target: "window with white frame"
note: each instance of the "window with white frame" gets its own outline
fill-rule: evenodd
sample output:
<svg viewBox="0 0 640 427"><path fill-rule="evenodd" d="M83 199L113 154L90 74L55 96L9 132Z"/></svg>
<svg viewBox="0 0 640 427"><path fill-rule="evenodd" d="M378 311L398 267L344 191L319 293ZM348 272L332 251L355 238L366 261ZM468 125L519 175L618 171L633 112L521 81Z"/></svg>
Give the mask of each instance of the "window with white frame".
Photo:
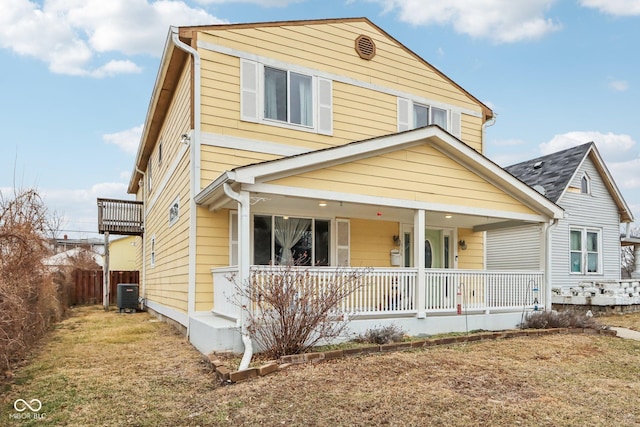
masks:
<svg viewBox="0 0 640 427"><path fill-rule="evenodd" d="M179 197L176 197L172 203L171 204L169 210L169 227L176 223L179 217Z"/></svg>
<svg viewBox="0 0 640 427"><path fill-rule="evenodd" d="M152 235L150 247L151 245L150 254L150 263L151 267L154 267L155 266L156 256L156 247L155 249L156 243L156 239L154 235L153 237Z"/></svg>
<svg viewBox="0 0 640 427"><path fill-rule="evenodd" d="M417 102L403 98L398 98L397 107L397 120L398 132L414 129L435 124L450 132L455 136L460 137L461 122L460 124L461 117L459 112L449 110Z"/></svg>
<svg viewBox="0 0 640 427"><path fill-rule="evenodd" d="M243 120L292 128L329 135L332 135L332 84L331 80L314 75L309 71L289 70L286 65L267 65L244 59L241 62L241 116Z"/></svg>
<svg viewBox="0 0 640 427"><path fill-rule="evenodd" d="M255 215L253 229L253 262L257 265L281 265L324 266L330 265L330 221L321 219L264 215Z"/></svg>
<svg viewBox="0 0 640 427"><path fill-rule="evenodd" d="M583 194L591 194L591 183L590 178L586 173L582 176L581 181L581 188L580 192Z"/></svg>
<svg viewBox="0 0 640 427"><path fill-rule="evenodd" d="M151 157L150 157L148 162L147 173L147 190L149 193L152 189L152 166Z"/></svg>
<svg viewBox="0 0 640 427"><path fill-rule="evenodd" d="M571 227L570 232L570 272L574 274L597 274L601 273L601 229Z"/></svg>

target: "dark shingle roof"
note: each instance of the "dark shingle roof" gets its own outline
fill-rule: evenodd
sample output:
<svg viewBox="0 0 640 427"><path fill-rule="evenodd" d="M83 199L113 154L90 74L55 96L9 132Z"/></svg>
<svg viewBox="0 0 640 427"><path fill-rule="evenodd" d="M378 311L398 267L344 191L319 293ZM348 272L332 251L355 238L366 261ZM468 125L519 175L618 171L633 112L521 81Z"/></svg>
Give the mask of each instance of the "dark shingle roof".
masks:
<svg viewBox="0 0 640 427"><path fill-rule="evenodd" d="M586 154L594 143L591 142L584 144L506 167L505 170L531 187L541 186L545 190L544 195L550 200L555 203L559 200L576 170L582 162Z"/></svg>

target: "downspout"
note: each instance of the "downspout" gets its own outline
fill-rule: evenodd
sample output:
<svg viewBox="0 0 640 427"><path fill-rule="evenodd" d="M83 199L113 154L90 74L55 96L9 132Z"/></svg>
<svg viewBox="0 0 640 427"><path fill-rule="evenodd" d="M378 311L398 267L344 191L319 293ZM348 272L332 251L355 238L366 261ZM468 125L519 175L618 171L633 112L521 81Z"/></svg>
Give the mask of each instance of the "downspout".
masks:
<svg viewBox="0 0 640 427"><path fill-rule="evenodd" d="M143 228L142 241L142 288L140 294L143 301L143 310L146 303L146 243L144 230ZM142 175L142 186L143 190L142 194L143 208L143 227L147 226L146 225L146 209L147 193L146 195L147 187L145 184L146 177L146 173L142 171L135 165L135 170Z"/></svg>
<svg viewBox="0 0 640 427"><path fill-rule="evenodd" d="M234 191L228 183L224 183L223 188L226 195L237 202L239 207L238 226L240 229L238 235L240 242L239 248L241 253L238 258L239 264L239 275L241 286L244 281L248 280L248 266L247 259L241 254L247 252L242 243L246 240L243 235L244 231L243 223L248 221L250 205L242 198L240 194ZM248 368L253 354L252 341L249 335L244 317L245 317L245 311L242 307L250 307L246 295L241 295L242 300L240 301L241 313L239 318L242 341L244 345L244 353L239 368L240 372Z"/></svg>
<svg viewBox="0 0 640 427"><path fill-rule="evenodd" d="M187 314L189 319L195 311L196 306L195 302L196 294L196 255L197 247L196 243L197 233L196 234L197 220L195 198L200 189L200 159L201 155L200 144L201 122L201 71L200 66L201 62L199 54L196 50L179 39L179 28L171 25L172 40L176 47L190 54L193 58L193 80L192 84L193 94L193 123L194 129L190 136L190 196L189 201L190 221L189 225L188 298ZM190 336L190 326L191 322L189 321L187 327L187 335Z"/></svg>
<svg viewBox="0 0 640 427"><path fill-rule="evenodd" d="M546 251L545 258L545 311L552 311L552 293L551 289L552 281L552 230L558 225L558 219L552 219L549 224L545 224L545 253Z"/></svg>

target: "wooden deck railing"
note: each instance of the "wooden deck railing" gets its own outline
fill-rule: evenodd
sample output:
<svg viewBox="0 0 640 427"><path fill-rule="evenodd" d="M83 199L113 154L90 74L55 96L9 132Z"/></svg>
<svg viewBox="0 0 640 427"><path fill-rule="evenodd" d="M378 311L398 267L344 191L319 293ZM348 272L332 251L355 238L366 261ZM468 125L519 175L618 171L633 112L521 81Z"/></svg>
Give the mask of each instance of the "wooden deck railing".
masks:
<svg viewBox="0 0 640 427"><path fill-rule="evenodd" d="M98 212L98 230L102 235L106 232L122 235L142 235L144 230L143 202L139 201L121 200L97 198Z"/></svg>

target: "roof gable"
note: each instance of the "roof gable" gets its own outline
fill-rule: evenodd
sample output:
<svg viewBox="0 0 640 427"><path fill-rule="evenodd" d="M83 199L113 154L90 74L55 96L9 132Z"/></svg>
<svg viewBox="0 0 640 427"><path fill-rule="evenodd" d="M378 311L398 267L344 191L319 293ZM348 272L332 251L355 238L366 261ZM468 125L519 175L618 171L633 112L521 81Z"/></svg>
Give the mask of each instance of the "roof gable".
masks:
<svg viewBox="0 0 640 427"><path fill-rule="evenodd" d="M544 190L544 195L550 200L555 203L559 200L593 144L593 142L585 144L540 157L529 160L506 167L505 170L531 187L541 186Z"/></svg>
<svg viewBox="0 0 640 427"><path fill-rule="evenodd" d="M199 204L208 204L221 195L221 189L225 183L252 184L285 178L298 174L342 164L359 159L371 157L427 143L442 154L453 159L468 171L483 178L536 212L555 218L562 217L562 209L520 181L516 179L490 160L436 125L426 127L352 143L236 168L223 174L198 194L194 200Z"/></svg>
<svg viewBox="0 0 640 427"><path fill-rule="evenodd" d="M618 207L621 222L633 222L633 216L630 210L598 151L594 142L590 142L581 145L512 165L505 168L511 174L533 188L539 188L548 199L555 203L565 194L573 178L587 157L591 158L604 183Z"/></svg>

